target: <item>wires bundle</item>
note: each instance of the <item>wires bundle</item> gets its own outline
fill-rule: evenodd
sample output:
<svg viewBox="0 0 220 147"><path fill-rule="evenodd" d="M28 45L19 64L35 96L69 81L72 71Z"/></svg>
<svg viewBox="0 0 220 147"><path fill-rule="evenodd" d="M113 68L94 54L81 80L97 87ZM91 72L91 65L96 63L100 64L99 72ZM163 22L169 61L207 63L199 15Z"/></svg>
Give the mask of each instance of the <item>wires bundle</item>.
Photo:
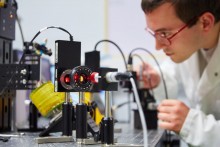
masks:
<svg viewBox="0 0 220 147"><path fill-rule="evenodd" d="M61 92L54 92L54 86L52 82L50 81L41 85L41 86L31 92L30 97L33 103L38 109L42 116L50 116L55 109L59 109L61 108L61 104L64 102L65 98L65 93Z"/></svg>

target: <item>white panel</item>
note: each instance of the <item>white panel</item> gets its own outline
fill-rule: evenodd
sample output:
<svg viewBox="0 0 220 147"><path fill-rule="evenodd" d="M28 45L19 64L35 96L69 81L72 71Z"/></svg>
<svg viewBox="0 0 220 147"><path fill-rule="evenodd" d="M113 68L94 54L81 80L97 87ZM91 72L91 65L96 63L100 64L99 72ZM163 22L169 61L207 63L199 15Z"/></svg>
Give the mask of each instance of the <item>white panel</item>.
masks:
<svg viewBox="0 0 220 147"><path fill-rule="evenodd" d="M39 30L47 26L58 26L62 27L70 32L73 36L75 41L79 41L82 42L82 52L89 51L93 50L95 45L97 41L103 39L104 31L104 4L103 0L67 0L63 1L53 0L18 0L18 14L21 20L21 23L25 39L25 41L30 41ZM43 42L46 37L48 40L48 47L54 50L55 46L54 40L68 40L69 36L65 33L59 30L53 29L42 32L38 37L34 40L40 43ZM18 26L16 28L16 39L14 42L14 48L22 49L22 42L21 37ZM55 57L51 57L51 61L53 61Z"/></svg>

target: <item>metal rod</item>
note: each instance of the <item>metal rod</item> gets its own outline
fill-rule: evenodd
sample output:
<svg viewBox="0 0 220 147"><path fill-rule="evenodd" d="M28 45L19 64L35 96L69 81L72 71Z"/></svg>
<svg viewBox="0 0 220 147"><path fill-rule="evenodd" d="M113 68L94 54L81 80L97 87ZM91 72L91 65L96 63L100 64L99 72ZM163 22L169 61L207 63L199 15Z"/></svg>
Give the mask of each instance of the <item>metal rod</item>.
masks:
<svg viewBox="0 0 220 147"><path fill-rule="evenodd" d="M70 92L65 92L65 100L66 104L68 102L70 102Z"/></svg>
<svg viewBox="0 0 220 147"><path fill-rule="evenodd" d="M84 92L79 92L79 103L83 103L84 101Z"/></svg>
<svg viewBox="0 0 220 147"><path fill-rule="evenodd" d="M111 114L111 106L110 95L110 91L105 91L105 117L109 118L109 117L113 116Z"/></svg>

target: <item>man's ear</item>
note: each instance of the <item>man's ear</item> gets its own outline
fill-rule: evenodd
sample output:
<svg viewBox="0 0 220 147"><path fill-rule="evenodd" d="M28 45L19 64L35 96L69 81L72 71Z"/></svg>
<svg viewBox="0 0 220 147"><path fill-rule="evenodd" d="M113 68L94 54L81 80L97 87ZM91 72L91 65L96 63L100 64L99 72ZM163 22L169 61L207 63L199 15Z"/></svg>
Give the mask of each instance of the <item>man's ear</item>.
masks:
<svg viewBox="0 0 220 147"><path fill-rule="evenodd" d="M205 12L204 14L200 16L199 21L201 24L202 29L205 31L207 31L214 27L215 22L215 18L213 14L209 12Z"/></svg>

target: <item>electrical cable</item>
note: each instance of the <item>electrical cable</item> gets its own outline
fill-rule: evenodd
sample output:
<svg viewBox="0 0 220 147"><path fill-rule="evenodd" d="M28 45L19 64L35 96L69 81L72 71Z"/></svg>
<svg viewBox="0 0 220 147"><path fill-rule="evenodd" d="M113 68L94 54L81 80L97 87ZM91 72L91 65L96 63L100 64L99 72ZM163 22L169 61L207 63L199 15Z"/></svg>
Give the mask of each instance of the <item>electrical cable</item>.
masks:
<svg viewBox="0 0 220 147"><path fill-rule="evenodd" d="M147 75L147 79L148 81L150 86L150 90L152 94L153 98L154 96L154 94L151 82L151 78L148 76ZM144 66L144 64L145 64L143 59L140 55L136 54L132 54L134 55L131 55L131 57L135 57L135 56L139 58Z"/></svg>
<svg viewBox="0 0 220 147"><path fill-rule="evenodd" d="M106 74L106 79L109 83L110 82L127 81L128 80L130 81L133 89L135 100L137 104L138 110L140 117L141 122L143 130L143 137L144 143L144 147L148 147L148 142L147 129L147 125L145 120L145 116L144 115L142 106L140 100L137 88L134 80L131 73L129 72L122 73L114 72L110 72ZM116 78L113 78L114 77Z"/></svg>
<svg viewBox="0 0 220 147"><path fill-rule="evenodd" d="M119 108L123 106L132 102L133 101L127 101L120 104L116 105L114 105L112 107L113 112L114 111Z"/></svg>
<svg viewBox="0 0 220 147"><path fill-rule="evenodd" d="M98 44L99 44L103 42L107 42L111 43L117 47L117 48L120 52L123 58L126 70L127 70L127 66L125 56L124 54L118 45L115 43L113 41L104 39L105 40L101 40L96 43L95 48L94 50L97 51L97 48Z"/></svg>
<svg viewBox="0 0 220 147"><path fill-rule="evenodd" d="M16 20L18 24L18 25L21 35L23 45L24 45L24 41L25 43L24 39L25 41L24 37L21 25L20 20L16 11L15 18L16 16ZM16 1L17 0L14 0L14 6L16 9L17 10L18 9L18 5Z"/></svg>
<svg viewBox="0 0 220 147"><path fill-rule="evenodd" d="M17 21L20 32L22 40L22 44L24 45L24 41L25 43L24 38L24 37L22 29L20 22L20 18L19 20L17 13L16 15L16 21Z"/></svg>
<svg viewBox="0 0 220 147"><path fill-rule="evenodd" d="M133 57L138 57L141 61L143 65L145 63L143 59L140 55L136 54L130 55Z"/></svg>
<svg viewBox="0 0 220 147"><path fill-rule="evenodd" d="M141 50L146 51L150 56L151 54L151 56L155 61L159 69L161 76L164 87L165 94L165 98L168 99L168 95L166 83L164 78L163 73L160 67L159 63L151 52L144 48L136 48L132 50L129 55L129 59L130 59L133 52L137 50ZM165 133L167 137L168 143L171 143L171 132L167 130L166 129Z"/></svg>
<svg viewBox="0 0 220 147"><path fill-rule="evenodd" d="M48 29L54 28L59 29L69 34L70 40L71 41L73 41L73 37L68 31L63 28L54 26L52 26L43 28L38 32L37 32L30 42L30 44L33 43L33 42L39 34Z"/></svg>
<svg viewBox="0 0 220 147"><path fill-rule="evenodd" d="M129 59L130 59L133 52L137 50L142 50L146 52L153 58L157 65L159 69L161 76L164 87L165 94L165 98L168 99L168 96L166 83L164 78L163 73L160 67L159 63L152 53L146 49L144 48L136 48L132 50L129 55Z"/></svg>
<svg viewBox="0 0 220 147"><path fill-rule="evenodd" d="M140 101L139 94L138 96L137 88L135 82L133 78L130 78L130 82L131 82L134 94L135 100L137 104L140 117L143 130L143 137L144 143L144 147L148 147L148 138L147 133L148 135L147 129L147 125L145 119L145 118L142 107Z"/></svg>
<svg viewBox="0 0 220 147"><path fill-rule="evenodd" d="M68 31L61 27L51 26L49 27L47 27L43 28L35 34L35 35L29 43L30 44L34 43L33 42L39 34L48 29L54 28L59 29L67 33L68 35L69 33L70 41L73 41L73 37ZM21 64L21 60L22 61L24 57L24 53L23 53L19 62L19 64Z"/></svg>

